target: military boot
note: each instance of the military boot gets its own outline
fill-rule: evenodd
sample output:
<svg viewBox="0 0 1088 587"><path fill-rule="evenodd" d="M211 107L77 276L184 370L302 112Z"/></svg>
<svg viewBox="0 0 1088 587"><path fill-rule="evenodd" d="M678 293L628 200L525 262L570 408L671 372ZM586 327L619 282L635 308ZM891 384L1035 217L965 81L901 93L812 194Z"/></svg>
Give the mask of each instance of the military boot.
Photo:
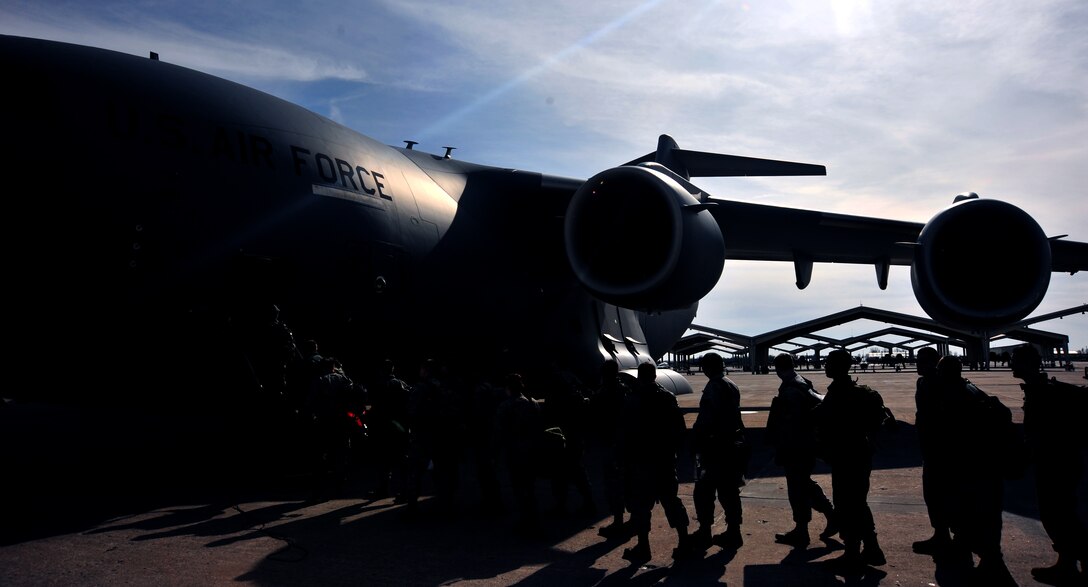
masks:
<svg viewBox="0 0 1088 587"><path fill-rule="evenodd" d="M1088 585L1088 581L1085 581L1082 574L1078 573L1076 560L1060 555L1057 561L1054 565L1047 567L1037 567L1031 569L1032 577L1039 582L1051 585L1078 585L1079 580L1084 585Z"/></svg>
<svg viewBox="0 0 1088 587"><path fill-rule="evenodd" d="M801 548L809 545L810 539L807 526L801 525L797 525L795 528L783 534L775 534L775 542Z"/></svg>
<svg viewBox="0 0 1088 587"><path fill-rule="evenodd" d="M947 529L935 531L934 535L928 539L912 542L912 551L919 554L932 555L937 555L942 554L949 550L952 545L951 538Z"/></svg>
<svg viewBox="0 0 1088 587"><path fill-rule="evenodd" d="M705 551L712 543L712 527L708 524L700 524L698 528L691 536L691 543L694 550Z"/></svg>
<svg viewBox="0 0 1088 587"><path fill-rule="evenodd" d="M837 521L838 517L835 511L825 512L826 522L825 529L820 533L819 538L823 539L827 539L839 533L839 526Z"/></svg>
<svg viewBox="0 0 1088 587"><path fill-rule="evenodd" d="M865 564L873 566L881 566L886 564L886 557L880 546L875 533L864 541L864 548L861 554L861 557Z"/></svg>
<svg viewBox="0 0 1088 587"><path fill-rule="evenodd" d="M860 551L861 547L860 542L850 541L846 543L844 553L831 561L837 567L844 571L855 571L863 567L865 564Z"/></svg>
<svg viewBox="0 0 1088 587"><path fill-rule="evenodd" d="M735 550L740 548L743 544L743 539L738 525L730 525L725 532L716 535L713 539L713 543L726 550Z"/></svg>

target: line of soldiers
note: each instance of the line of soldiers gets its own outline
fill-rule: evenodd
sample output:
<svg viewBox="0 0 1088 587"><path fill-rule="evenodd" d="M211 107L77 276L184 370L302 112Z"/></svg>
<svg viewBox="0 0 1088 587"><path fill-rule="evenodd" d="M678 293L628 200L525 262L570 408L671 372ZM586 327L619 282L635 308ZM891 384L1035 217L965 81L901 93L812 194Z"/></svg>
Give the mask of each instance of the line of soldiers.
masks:
<svg viewBox="0 0 1088 587"><path fill-rule="evenodd" d="M1032 568L1032 576L1040 582L1057 585L1088 585L1088 531L1077 509L1088 499L1083 493L1088 451L1088 437L1077 424L1088 411L1086 388L1046 378L1038 351L1029 344L1015 350L1012 362L1013 376L1024 380L1024 435L1013 425L1011 410L962 376L962 365L956 356L939 357L931 347L919 352L916 396L918 433L923 461L923 494L935 534L912 545L916 553L933 555L940 565L960 566L973 585L1017 585L1003 559L1001 539L1004 481L1023 477L1028 466L1034 466L1040 518L1059 558L1052 566ZM808 526L813 510L824 514L828 522L821 539L839 532L846 551L832 562L848 571L886 564L867 499L874 451L880 430L896 423L877 391L858 383L849 375L853 360L845 350L836 350L828 355L824 373L831 379L826 396L819 396L811 382L797 374L789 354L775 357L775 370L782 381L768 416L767 437L776 450L776 462L784 468L795 528L776 537L776 541L803 549L809 542ZM817 457L831 466L833 504L811 477ZM716 356L706 374L714 381Z"/></svg>
<svg viewBox="0 0 1088 587"><path fill-rule="evenodd" d="M579 512L587 515L595 512L588 473L584 461L589 424L589 399L578 382L555 370L537 374L530 380L515 372L478 381L468 381L432 359L422 362L416 384L409 386L395 375L392 362L386 362L386 376L369 387L368 429L372 440L371 455L379 476L370 497L381 498L394 493L394 484L401 486L395 502L405 504L408 517L416 514L423 487L428 480L433 484L439 512L453 513L462 463L472 461L486 516L493 517L503 513L499 474L505 464L520 516L518 529L531 534L538 524L535 485L539 478L550 479L556 510L566 511L569 491L573 488L581 500Z"/></svg>
<svg viewBox="0 0 1088 587"><path fill-rule="evenodd" d="M652 505L661 503L670 527L677 531L677 546L672 553L675 560L696 556L713 544L725 550L737 550L743 545L741 491L751 456L751 446L740 413L740 388L726 376L721 355L707 352L699 361L708 380L703 390L692 436L695 460L694 507L698 529L689 534L689 515L677 496L677 456L683 444L684 421L674 396L656 383L653 364L640 365L638 379L626 391L613 363L605 363L597 402L611 407L598 412L617 414L616 420L604 425L615 432L615 452L605 476L613 522L599 531L607 538L638 536L635 546L624 550L623 557L638 564L651 558L648 540ZM808 526L814 509L828 518L821 539L841 532L847 551L836 563L850 568L885 564L867 499L876 432L892 418L878 392L855 382L849 373L852 361L846 351L833 351L825 362L825 372L832 380L826 397L817 394L811 382L797 374L791 357L784 355L775 360L776 373L783 380L768 419L768 440L776 448L776 460L786 470L787 486L795 529L775 536L778 542L801 548L809 544ZM832 466L833 504L812 477L818 455ZM722 507L726 529L714 535L715 501ZM624 508L632 514L627 525L623 521Z"/></svg>
<svg viewBox="0 0 1088 587"><path fill-rule="evenodd" d="M979 556L979 566L973 570L975 583L989 585L1015 585L1002 557L1001 539L1004 480L1021 478L1029 465L1034 465L1040 518L1059 558L1052 566L1032 568L1033 579L1052 585L1088 585L1088 530L1077 514L1078 503L1087 498L1078 494L1085 472L1085 459L1088 454L1088 436L1076 425L1088 408L1088 399L1083 388L1046 378L1038 350L1028 344L1015 350L1012 359L1013 376L1024 381L1024 436L1012 425L1010 409L961 376L961 362L954 356L939 357L931 347L918 352L917 413L916 421L923 460L923 495L934 532L930 538L913 543L913 551L934 556L938 562L973 564L972 554Z"/></svg>
<svg viewBox="0 0 1088 587"><path fill-rule="evenodd" d="M1078 508L1088 502L1088 498L1083 489L1088 478L1088 437L1081 425L1088 410L1088 389L1048 378L1042 370L1042 360L1035 347L1029 345L1015 349L1012 358L1013 375L1024 382L1021 386L1024 392L1024 427L1029 456L1034 467L1040 519L1058 557L1053 566L1032 568L1032 575L1038 581L1055 585L1073 584L1088 585L1088 526L1078 514Z"/></svg>
<svg viewBox="0 0 1088 587"><path fill-rule="evenodd" d="M1034 466L1040 518L1059 558L1052 566L1032 568L1033 579L1057 586L1088 584L1088 531L1077 509L1088 497L1083 495L1088 437L1077 424L1088 411L1086 388L1046 378L1038 351L1029 344L1015 350L1012 362L1013 376L1024 381L1024 435L1014 426L1010 409L962 376L962 364L956 356L939 357L933 348L920 349L917 362L916 423L923 463L923 493L934 535L911 545L916 553L932 555L940 565L962 568L972 585L1017 585L1004 561L1001 545L1002 516L1005 480L1022 478L1028 466ZM857 383L849 374L852 359L846 351L836 350L828 355L824 373L832 380L823 399L808 380L794 373L789 355L776 356L775 370L783 382L772 404L767 427L768 438L776 449L776 460L786 471L787 489L796 525L790 532L776 536L776 541L804 548L809 542L807 527L813 509L826 515L829 523L821 539L839 531L846 552L834 562L847 569L886 564L867 499L875 442L881 429L896 422L877 391ZM833 506L810 476L817 456L831 467Z"/></svg>
<svg viewBox="0 0 1088 587"><path fill-rule="evenodd" d="M372 498L390 496L392 479L399 475L403 491L396 498L414 515L425 476L431 475L441 512L454 505L462 454L472 455L486 514L502 514L499 471L505 467L517 508L517 530L531 536L540 530L535 482L550 478L556 509L564 512L571 488L581 497L581 514L595 513L585 461L591 440L597 440L606 501L612 521L598 532L607 539L638 539L622 556L636 564L650 560L649 534L652 508L659 502L678 537L673 559L694 557L712 545L734 550L743 546L741 493L751 452L740 411L740 389L726 375L721 356L710 352L700 359L707 381L692 432L695 463L694 506L697 529L689 534L690 517L678 496L678 457L685 444L686 426L674 395L657 384L654 364L640 364L637 379L621 373L613 360L602 364L600 385L593 393L556 371L527 380L517 373L469 386L430 360L422 363L417 384L409 387L386 361L384 377L368 388L370 451L379 474ZM1083 584L1088 556L1088 534L1077 514L1088 439L1076 422L1088 409L1083 388L1047 379L1037 352L1030 344L1013 353L1013 375L1023 380L1026 445L1011 421L1011 410L963 377L960 361L927 348L918 351L917 428L923 461L923 494L935 534L912 545L915 552L972 568L973 582L988 585L1016 585L1000 552L1003 481L1023 475L1030 461L1034 465L1042 522L1059 557L1054 566L1031 569L1036 580L1053 585ZM780 354L773 363L781 384L769 412L766 436L785 475L794 528L774 539L797 548L807 548L813 510L827 518L821 540L839 533L846 551L833 562L847 571L886 564L867 499L876 443L880 430L896 422L879 393L851 377L852 356L836 349L825 359L824 374L831 380L825 396L796 371L792 357ZM310 360L314 367L308 410L315 415L341 410L343 405L319 403L346 394L351 383L334 362L319 356L314 347ZM342 476L339 432L323 437L331 472ZM812 477L818 458L831 467L832 500ZM726 530L713 535L715 500L723 507Z"/></svg>

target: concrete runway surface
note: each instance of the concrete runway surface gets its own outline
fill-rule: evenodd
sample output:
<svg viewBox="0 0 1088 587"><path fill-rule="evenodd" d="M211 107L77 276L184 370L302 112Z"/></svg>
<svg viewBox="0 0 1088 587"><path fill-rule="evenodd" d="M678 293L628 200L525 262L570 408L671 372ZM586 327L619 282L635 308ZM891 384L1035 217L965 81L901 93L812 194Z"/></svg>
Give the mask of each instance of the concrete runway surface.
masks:
<svg viewBox="0 0 1088 587"><path fill-rule="evenodd" d="M513 515L481 516L479 493L470 469L462 470L458 510L442 517L425 496L416 519L406 519L393 499L367 500L371 471L364 460L342 493L316 501L283 433L254 413L246 422L217 420L211 407L156 411L115 408L64 409L9 403L0 412L0 436L3 440L4 494L0 533L0 585L561 585L565 587L624 584L767 586L775 585L950 586L966 584L962 570L937 567L931 557L911 553L910 543L931 535L920 486L920 465L914 423L914 372L881 371L858 374L859 381L879 390L900 424L885 435L876 456L869 500L888 563L857 575L841 576L826 562L842 553L838 537L823 543L814 537L822 528L822 515L813 520L813 544L799 551L774 542L774 535L792 528L783 475L763 441L767 411L779 381L774 375L729 374L742 390L743 416L755 449L743 498L745 543L736 553L713 546L700 558L674 563L670 555L676 539L658 505L653 512L652 561L635 567L620 557L625 543L600 537L596 529L608 523L598 477L593 479L599 514L589 517L549 512L552 501L546 481L538 484L545 531L531 540L513 533ZM1021 585L1035 585L1029 569L1050 564L1056 559L1038 518L1031 469L1025 478L1006 482L1003 545L1008 566ZM999 396L1022 423L1022 391L1008 369L964 373L986 392ZM706 378L689 376L696 393L678 398L690 427ZM681 458L681 497L693 519L691 457ZM1073 372L1050 370L1059 379L1083 385L1083 364ZM830 497L828 469L818 466L816 478ZM828 381L822 372L801 372L824 390ZM504 479L507 512L513 505ZM724 528L719 507L715 533Z"/></svg>

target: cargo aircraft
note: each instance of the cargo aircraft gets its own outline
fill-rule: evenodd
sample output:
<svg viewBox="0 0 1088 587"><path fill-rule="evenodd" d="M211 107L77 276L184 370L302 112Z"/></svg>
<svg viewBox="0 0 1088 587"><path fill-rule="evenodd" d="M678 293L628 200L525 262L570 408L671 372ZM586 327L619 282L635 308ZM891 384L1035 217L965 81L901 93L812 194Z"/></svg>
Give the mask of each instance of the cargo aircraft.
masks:
<svg viewBox="0 0 1088 587"><path fill-rule="evenodd" d="M79 394L89 388L144 395L171 385L206 385L252 374L261 331L278 315L300 337L312 338L347 362L390 356L403 363L429 356L486 369L549 364L592 379L603 359L614 356L625 369L663 356L692 322L700 299L718 282L726 259L792 262L800 289L809 283L814 262L874 265L879 288L886 287L891 265L910 265L913 287L923 309L940 323L983 330L1019 320L1038 307L1053 273L1088 269L1088 244L1047 235L1025 211L1001 201L966 194L923 224L716 199L690 181L697 176L824 175L822 166L683 150L666 134L649 154L583 180L472 163L406 146L388 146L298 106L242 85L158 60L59 42L5 36L0 39L0 59L6 83L2 168L7 184L3 234L9 371L33 375L8 393Z"/></svg>

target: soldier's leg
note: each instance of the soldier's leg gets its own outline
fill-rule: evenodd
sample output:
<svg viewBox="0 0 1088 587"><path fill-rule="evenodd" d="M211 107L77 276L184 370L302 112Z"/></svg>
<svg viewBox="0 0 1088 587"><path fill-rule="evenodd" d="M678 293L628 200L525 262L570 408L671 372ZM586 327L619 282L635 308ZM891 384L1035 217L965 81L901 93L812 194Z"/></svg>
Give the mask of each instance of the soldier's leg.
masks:
<svg viewBox="0 0 1088 587"><path fill-rule="evenodd" d="M975 584L999 587L1018 585L1004 562L1001 547L1002 516L1004 487L1002 478L994 478L980 484L976 496L976 508L974 512L974 535L977 552L979 556L979 563L974 572Z"/></svg>
<svg viewBox="0 0 1088 587"><path fill-rule="evenodd" d="M530 464L521 459L513 458L508 460L507 466L511 487L517 505L519 516L518 525L521 530L532 530L537 526L538 520L534 481L535 475Z"/></svg>
<svg viewBox="0 0 1088 587"><path fill-rule="evenodd" d="M690 522L689 516L687 511L678 495L679 484L674 471L663 471L657 480L656 484L657 497L663 508L670 527L674 529L686 529Z"/></svg>
<svg viewBox="0 0 1088 587"><path fill-rule="evenodd" d="M584 453L579 455L578 460L574 463L575 469L574 483L582 500L580 513L586 515L591 515L596 511L589 474L585 465Z"/></svg>
<svg viewBox="0 0 1088 587"><path fill-rule="evenodd" d="M945 487L947 474L940 465L932 463L923 463L922 476L922 482L923 498L925 502L931 526L935 532L935 536L942 533L947 534L949 526L948 517L948 495Z"/></svg>
<svg viewBox="0 0 1088 587"><path fill-rule="evenodd" d="M688 533L688 528L690 521L688 513L678 494L679 486L674 463L673 466L660 470L655 481L658 501L661 503L670 527L677 531L678 544L671 555L677 560L687 559L695 554L697 549ZM705 544L699 543L698 549L703 549Z"/></svg>
<svg viewBox="0 0 1088 587"><path fill-rule="evenodd" d="M830 517L834 512L834 508L831 500L827 497L822 488L814 479L808 477L805 485L807 489L808 499L811 509Z"/></svg>
<svg viewBox="0 0 1088 587"><path fill-rule="evenodd" d="M642 475L627 478L625 496L627 500L627 508L631 513L630 521L632 529L637 536L637 542L635 546L624 550L622 555L624 559L634 562L642 562L650 559L649 535L651 523L651 512L655 501L649 479Z"/></svg>
<svg viewBox="0 0 1088 587"><path fill-rule="evenodd" d="M1036 483L1040 520L1059 557L1069 557L1075 561L1079 553L1083 553L1088 546L1083 525L1077 511L1078 490L1083 473L1083 462L1079 462L1074 453L1064 460L1048 456L1038 458L1036 465Z"/></svg>
<svg viewBox="0 0 1088 587"><path fill-rule="evenodd" d="M654 489L651 485L651 478L643 471L627 471L624 477L624 496L627 508L631 515L630 520L632 531L638 534L648 533L650 529L651 512L655 502Z"/></svg>
<svg viewBox="0 0 1088 587"><path fill-rule="evenodd" d="M604 488L609 510L613 517L613 523L622 523L625 510L623 495L623 491L622 470L618 461L618 457L610 452L604 459Z"/></svg>
<svg viewBox="0 0 1088 587"><path fill-rule="evenodd" d="M842 465L837 465L832 472L832 490L835 509L839 518L840 534L845 544L847 557L855 557L860 555L860 546L865 534L864 527L864 514L867 485L858 481L858 470Z"/></svg>
<svg viewBox="0 0 1088 587"><path fill-rule="evenodd" d="M775 535L776 542L797 547L806 547L810 542L808 527L811 517L810 493L812 489L808 486L812 481L809 475L810 471L804 464L794 462L785 465L785 473L788 499L791 507L793 520L795 524L794 528L787 532Z"/></svg>
<svg viewBox="0 0 1088 587"><path fill-rule="evenodd" d="M693 499L696 518L701 527L710 528L713 524L714 519L715 497L715 488L712 479L710 479L706 471L699 472L693 488Z"/></svg>
<svg viewBox="0 0 1088 587"><path fill-rule="evenodd" d="M430 454L425 442L412 438L408 450L406 480L403 501L407 506L406 513L414 513L423 485L423 478L426 473L430 458Z"/></svg>
<svg viewBox="0 0 1088 587"><path fill-rule="evenodd" d="M719 502L723 509L725 520L729 527L735 527L739 528L743 521L742 504L740 494L743 484L743 480L740 474L731 470L720 470L716 474L716 488Z"/></svg>
<svg viewBox="0 0 1088 587"><path fill-rule="evenodd" d="M810 496L812 492L811 484L813 483L808 471L802 466L792 464L785 467L785 474L788 500L791 507L793 521L798 528L807 527L811 520L811 512L812 508Z"/></svg>

